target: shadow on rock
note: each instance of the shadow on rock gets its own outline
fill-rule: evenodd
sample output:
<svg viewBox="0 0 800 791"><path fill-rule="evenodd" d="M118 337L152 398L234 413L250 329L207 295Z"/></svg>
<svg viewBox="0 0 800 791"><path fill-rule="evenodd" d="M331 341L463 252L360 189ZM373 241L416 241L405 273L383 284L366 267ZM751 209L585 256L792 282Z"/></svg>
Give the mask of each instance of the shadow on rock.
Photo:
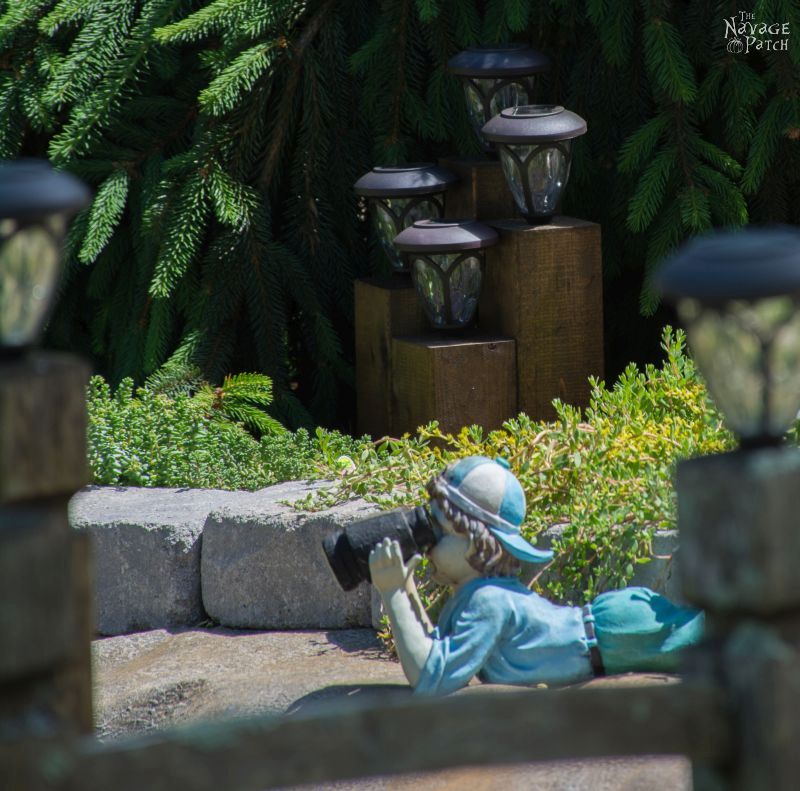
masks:
<svg viewBox="0 0 800 791"><path fill-rule="evenodd" d="M312 692L300 698L290 705L286 711L285 716L313 713L329 706L335 706L341 711L343 705L352 702L353 706L359 706L365 704L397 702L410 699L411 689L407 685L397 684L374 684L352 685L332 685Z"/></svg>

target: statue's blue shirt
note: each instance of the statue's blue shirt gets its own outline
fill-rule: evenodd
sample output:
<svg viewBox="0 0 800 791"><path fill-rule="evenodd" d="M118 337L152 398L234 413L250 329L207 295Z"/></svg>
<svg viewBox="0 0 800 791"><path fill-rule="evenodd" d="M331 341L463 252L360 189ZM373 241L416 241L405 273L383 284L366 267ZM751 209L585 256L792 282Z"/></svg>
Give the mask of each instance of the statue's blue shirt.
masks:
<svg viewBox="0 0 800 791"><path fill-rule="evenodd" d="M593 676L582 608L556 605L530 591L515 578L477 578L460 587L443 609L437 627L432 634L432 647L414 694L426 695L445 694L465 686L476 675L484 682L520 685L550 684L561 685L587 679ZM697 610L677 605L647 588L632 587L600 594L591 605L599 649L607 672L647 671L676 672L682 649L699 641L703 634L704 614Z"/></svg>
<svg viewBox="0 0 800 791"><path fill-rule="evenodd" d="M565 684L593 677L581 608L558 606L530 591L515 578L477 578L460 587L442 610L437 627L432 634L433 644L414 694L445 694L465 686L476 674L485 682L524 685L541 683Z"/></svg>

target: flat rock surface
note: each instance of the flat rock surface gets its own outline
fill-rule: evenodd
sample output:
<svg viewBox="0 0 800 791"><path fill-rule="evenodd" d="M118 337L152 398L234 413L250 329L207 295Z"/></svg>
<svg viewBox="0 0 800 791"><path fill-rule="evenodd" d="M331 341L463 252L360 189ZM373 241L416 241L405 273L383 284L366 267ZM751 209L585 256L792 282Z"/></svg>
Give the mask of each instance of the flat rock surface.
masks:
<svg viewBox="0 0 800 791"><path fill-rule="evenodd" d="M407 689L401 667L385 654L371 629L280 632L239 631L219 627L214 629L158 630L96 640L93 646L93 668L95 684L95 714L99 736L105 740L171 725L215 717L228 717L259 713L282 713L305 709L324 698L368 694L373 689ZM423 774L340 782L317 787L339 791L417 791L474 791L538 789L550 791L684 791L691 788L689 763L681 757L647 757L546 763L492 768L462 768ZM618 685L669 683L675 679L667 676L631 675L591 681L591 685ZM460 694L480 694L480 685ZM608 727L610 723L597 723L597 727Z"/></svg>

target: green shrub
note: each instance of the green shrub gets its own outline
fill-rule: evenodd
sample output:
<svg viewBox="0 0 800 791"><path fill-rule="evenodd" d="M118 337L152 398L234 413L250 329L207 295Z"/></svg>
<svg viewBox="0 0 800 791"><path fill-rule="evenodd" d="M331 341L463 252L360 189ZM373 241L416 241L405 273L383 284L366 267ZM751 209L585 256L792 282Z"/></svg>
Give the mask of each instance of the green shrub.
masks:
<svg viewBox="0 0 800 791"><path fill-rule="evenodd" d="M675 500L671 481L675 463L680 459L731 449L734 444L685 350L685 335L667 328L662 337L666 358L661 367L647 366L643 373L632 364L612 387L593 380L591 402L586 412L556 401L557 420L537 423L522 415L485 436L479 427L466 427L456 436L442 434L435 422L420 429L418 435L364 446L348 472L333 486L302 501L304 507L320 506L358 495L387 508L423 502L425 482L450 460L473 454L506 457L526 492L529 511L522 531L530 541L550 526L561 525L564 529L556 543L556 559L538 583L550 597L566 601L570 591L580 591L587 600L602 590L624 585L634 573L634 565L648 559L654 530L675 526Z"/></svg>
<svg viewBox="0 0 800 791"><path fill-rule="evenodd" d="M109 485L191 487L253 490L289 479L306 479L332 474L337 468L337 458L348 453L356 455L361 443L349 437L319 429L313 439L305 429L289 433L259 408L269 404L268 388L264 377L247 374L228 378L219 389L200 382L195 392L185 390L185 380L176 385L159 381L135 390L130 379L124 380L114 393L99 375L92 378L89 389L89 459L95 483ZM244 426L257 431L271 429L257 440Z"/></svg>

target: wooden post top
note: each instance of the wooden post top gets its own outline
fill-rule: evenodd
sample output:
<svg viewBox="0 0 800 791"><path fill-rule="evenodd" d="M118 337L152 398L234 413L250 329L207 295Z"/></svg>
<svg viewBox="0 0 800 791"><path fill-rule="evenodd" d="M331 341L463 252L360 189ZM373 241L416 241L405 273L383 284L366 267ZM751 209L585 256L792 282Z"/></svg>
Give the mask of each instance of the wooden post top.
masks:
<svg viewBox="0 0 800 791"><path fill-rule="evenodd" d="M511 218L487 221L487 224L501 231L516 233L537 234L544 234L567 229L592 228L600 228L599 224L587 220L575 218L563 215L557 215L546 223L540 224L532 224L521 218Z"/></svg>

